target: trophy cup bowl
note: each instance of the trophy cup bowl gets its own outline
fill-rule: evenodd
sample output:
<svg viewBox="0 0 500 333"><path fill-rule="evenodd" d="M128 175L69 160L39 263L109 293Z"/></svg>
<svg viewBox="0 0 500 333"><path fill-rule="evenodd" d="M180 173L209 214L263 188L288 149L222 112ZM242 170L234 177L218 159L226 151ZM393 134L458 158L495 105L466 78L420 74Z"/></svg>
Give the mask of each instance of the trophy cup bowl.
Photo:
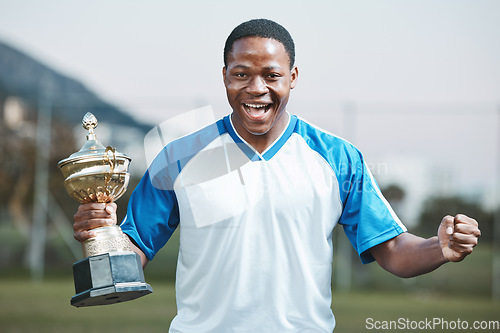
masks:
<svg viewBox="0 0 500 333"><path fill-rule="evenodd" d="M111 304L130 300L143 296L152 292L152 288L145 281L140 258L135 252L131 251L129 240L118 225L93 229L95 236L82 243L84 259L73 264L73 271L76 293L71 300L72 305L78 307ZM105 148L97 139L93 129L98 126L97 120L93 114L87 112L82 121L83 127L89 131L86 142L80 150L67 158L60 161L58 165L65 179L64 184L66 190L71 197L80 203L107 203L118 200L126 191L130 176L128 170L131 159L127 155L117 152L114 148L109 146Z"/></svg>

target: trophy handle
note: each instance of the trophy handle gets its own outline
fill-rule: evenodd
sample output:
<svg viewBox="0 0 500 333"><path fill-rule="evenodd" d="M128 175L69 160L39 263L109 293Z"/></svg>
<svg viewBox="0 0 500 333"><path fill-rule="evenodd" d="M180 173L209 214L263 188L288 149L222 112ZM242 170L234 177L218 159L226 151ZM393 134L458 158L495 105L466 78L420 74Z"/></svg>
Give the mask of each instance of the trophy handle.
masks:
<svg viewBox="0 0 500 333"><path fill-rule="evenodd" d="M110 180L111 180L114 170L116 163L116 151L115 147L107 146L105 151L104 158L104 162L105 164L109 164L110 168L109 172L105 174L105 184L104 184L106 195L110 196L110 192L108 186ZM110 151L111 152L112 160L110 157Z"/></svg>

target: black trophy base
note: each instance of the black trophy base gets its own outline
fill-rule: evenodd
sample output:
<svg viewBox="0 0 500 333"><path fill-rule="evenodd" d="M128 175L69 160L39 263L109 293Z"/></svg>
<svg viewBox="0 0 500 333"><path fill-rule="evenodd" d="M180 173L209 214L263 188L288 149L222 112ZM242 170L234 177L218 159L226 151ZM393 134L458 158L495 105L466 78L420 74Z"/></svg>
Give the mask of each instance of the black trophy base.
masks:
<svg viewBox="0 0 500 333"><path fill-rule="evenodd" d="M78 307L102 305L112 304L132 300L153 292L151 286L145 282L144 276L141 264L140 258L134 251L115 251L99 255L88 257L73 264L73 270L76 294L71 298L71 305Z"/></svg>

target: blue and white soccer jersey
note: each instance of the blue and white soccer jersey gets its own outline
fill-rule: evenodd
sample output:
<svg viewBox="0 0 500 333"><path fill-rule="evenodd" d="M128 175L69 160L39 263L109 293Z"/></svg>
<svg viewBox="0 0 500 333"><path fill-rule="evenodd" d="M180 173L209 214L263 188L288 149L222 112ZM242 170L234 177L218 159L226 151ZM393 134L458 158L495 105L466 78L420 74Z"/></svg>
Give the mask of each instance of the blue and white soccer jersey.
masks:
<svg viewBox="0 0 500 333"><path fill-rule="evenodd" d="M364 263L374 260L368 249L398 235L406 230L382 196L359 151L346 141L314 127L305 121L287 113L288 126L277 140L261 155L253 149L235 132L229 115L212 125L167 145L151 165L130 199L127 216L121 226L150 259L161 249L178 225L180 229L180 245L176 279L177 315L171 323L170 332L333 332L335 320L331 307L332 230L339 222Z"/></svg>

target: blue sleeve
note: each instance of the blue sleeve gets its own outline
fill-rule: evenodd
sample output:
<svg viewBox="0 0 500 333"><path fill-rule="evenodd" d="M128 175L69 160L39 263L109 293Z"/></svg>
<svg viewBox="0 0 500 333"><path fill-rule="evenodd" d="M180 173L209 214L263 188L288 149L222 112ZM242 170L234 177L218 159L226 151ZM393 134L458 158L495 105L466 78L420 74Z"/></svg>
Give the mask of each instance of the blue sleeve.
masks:
<svg viewBox="0 0 500 333"><path fill-rule="evenodd" d="M342 139L300 120L297 123L296 130L304 139L309 146L324 158L331 167L337 178L343 210L337 223L342 225L347 236L352 245L358 253L363 263L368 263L374 261L369 249L406 231L406 229L383 196L365 163L362 155L353 145Z"/></svg>
<svg viewBox="0 0 500 333"><path fill-rule="evenodd" d="M152 260L155 255L166 243L179 224L179 209L177 199L173 188L176 179L183 167L194 156L208 144L225 131L224 122L220 120L195 132L168 143L156 156L149 166L146 172L130 198L127 210L127 214L121 225L122 230L139 246L149 260Z"/></svg>
<svg viewBox="0 0 500 333"><path fill-rule="evenodd" d="M406 228L401 222L383 196L370 171L366 165L360 152L352 146L346 145L344 148L344 154L338 170L338 177L343 209L339 222L343 227L346 234L349 240L358 253L363 263L368 263L375 260L368 250L374 246L393 238L406 231Z"/></svg>
<svg viewBox="0 0 500 333"><path fill-rule="evenodd" d="M133 239L133 240L144 253L149 260L152 260L155 255L165 244L175 230L179 222L179 211L174 191L170 189L161 189L153 184L148 170L144 175L132 194L128 204L127 214L121 225L123 232Z"/></svg>

